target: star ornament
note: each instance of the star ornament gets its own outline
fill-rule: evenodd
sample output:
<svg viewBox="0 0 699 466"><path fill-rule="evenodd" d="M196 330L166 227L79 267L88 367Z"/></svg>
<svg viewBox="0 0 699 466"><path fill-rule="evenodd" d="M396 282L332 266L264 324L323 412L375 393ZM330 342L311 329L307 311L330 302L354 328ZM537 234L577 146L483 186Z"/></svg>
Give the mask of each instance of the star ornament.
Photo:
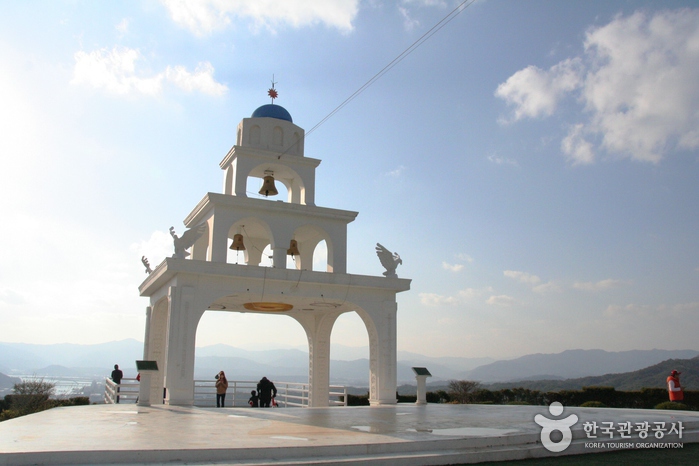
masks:
<svg viewBox="0 0 699 466"><path fill-rule="evenodd" d="M278 93L277 92L274 88L270 88L268 91L268 96L272 98L273 100L277 98L278 97Z"/></svg>

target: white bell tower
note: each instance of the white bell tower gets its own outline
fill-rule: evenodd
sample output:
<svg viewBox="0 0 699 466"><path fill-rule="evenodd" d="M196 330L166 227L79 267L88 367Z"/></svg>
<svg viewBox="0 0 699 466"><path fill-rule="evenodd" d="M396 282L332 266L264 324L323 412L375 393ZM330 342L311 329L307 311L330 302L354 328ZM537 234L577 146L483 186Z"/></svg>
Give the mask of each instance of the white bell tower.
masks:
<svg viewBox="0 0 699 466"><path fill-rule="evenodd" d="M304 130L294 124L290 113L279 105L269 104L256 109L250 118L244 118L237 127L236 143L219 164L224 173L223 194L207 193L183 222L189 230L180 239L190 254L165 259L139 287L140 294L150 298L147 314L144 359L157 361L160 370L150 381L150 393L141 393L142 400L156 401L166 387L166 404L191 405L193 401L194 357L197 325L204 312L241 312L272 313L289 319L289 325L302 325L308 338L310 407L329 406L330 335L337 316L347 312L356 312L366 325L370 347L370 404L375 405L396 403L396 294L411 288L409 279L347 274L347 225L356 218L357 212L315 206L315 171L321 160L304 157ZM313 254L324 240L327 251L327 268L321 271L313 271ZM248 178L265 180L260 195L248 196ZM272 200L275 183L281 183L287 190L286 200ZM295 267L287 270L287 255L293 255ZM271 251L271 267L265 251L268 246Z"/></svg>

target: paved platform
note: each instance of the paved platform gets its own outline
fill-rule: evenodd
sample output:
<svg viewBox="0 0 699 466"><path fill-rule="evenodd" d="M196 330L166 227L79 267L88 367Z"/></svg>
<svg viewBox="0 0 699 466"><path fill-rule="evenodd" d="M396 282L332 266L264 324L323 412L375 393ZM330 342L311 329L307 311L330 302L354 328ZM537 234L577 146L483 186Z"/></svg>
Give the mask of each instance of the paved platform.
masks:
<svg viewBox="0 0 699 466"><path fill-rule="evenodd" d="M58 408L0 423L0 465L85 464L201 464L246 465L355 464L410 465L461 464L608 451L651 442L660 442L670 444L699 442L699 413L680 411L638 410L595 408L566 408L559 420L575 413L579 420L572 428L573 442L564 452L549 452L541 443L541 428L533 419L538 414L554 419L546 406L434 405L418 406L410 404L376 407L289 408L265 409L241 408L196 408L165 406L142 407L128 404L68 407ZM632 431L630 439L621 438L617 428L626 421L634 425L646 422L651 426L647 439L639 438L638 432ZM612 438L598 430L596 439L588 439L583 427L586 422L595 422L599 429L613 422ZM664 421L664 438L656 439L652 429ZM682 438L669 431L673 422L677 426L682 425ZM561 439L551 435L553 442Z"/></svg>

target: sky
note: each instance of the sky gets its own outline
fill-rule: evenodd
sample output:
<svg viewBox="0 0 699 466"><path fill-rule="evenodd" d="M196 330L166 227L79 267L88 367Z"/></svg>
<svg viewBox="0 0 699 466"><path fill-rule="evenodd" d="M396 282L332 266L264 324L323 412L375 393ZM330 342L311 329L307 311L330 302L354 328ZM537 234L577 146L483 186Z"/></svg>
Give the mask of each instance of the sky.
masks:
<svg viewBox="0 0 699 466"><path fill-rule="evenodd" d="M373 248L379 242L402 256L398 276L412 279L411 290L398 295L398 349L434 356L511 358L532 353L555 353L570 349L699 349L699 4L695 1L633 1L481 0L462 4L448 0L284 0L137 0L122 2L0 0L0 141L1 181L0 342L93 344L132 338L143 341L147 299L137 295L145 276L142 255L154 266L173 253L169 227L184 231L183 220L207 192L222 192L223 173L218 165L234 143L237 124L270 99L266 95L274 79L279 103L307 133L437 24L443 26L307 136L304 154L323 161L316 171L316 205L360 212L348 229L348 273L380 276L383 270ZM302 328L288 317L206 312L198 328L197 347L223 343L251 350L306 346ZM363 348L369 340L355 313L341 316L331 335L334 344Z"/></svg>

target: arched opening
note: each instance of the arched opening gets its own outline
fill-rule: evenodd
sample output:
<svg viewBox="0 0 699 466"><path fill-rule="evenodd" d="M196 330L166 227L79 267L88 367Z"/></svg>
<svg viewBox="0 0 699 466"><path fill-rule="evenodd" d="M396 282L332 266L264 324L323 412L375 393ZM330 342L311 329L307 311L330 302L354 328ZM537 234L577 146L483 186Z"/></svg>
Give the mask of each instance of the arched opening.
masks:
<svg viewBox="0 0 699 466"><path fill-rule="evenodd" d="M262 178L254 177L247 177L246 192L248 197L257 198L273 201L287 201L288 197L288 191L285 185L277 179L275 181L275 186L279 194L272 196L265 196L259 193L262 186L263 180Z"/></svg>
<svg viewBox="0 0 699 466"><path fill-rule="evenodd" d="M331 333L330 366L330 383L362 388L369 390L369 357L370 353L368 333L365 324L356 312L348 312L339 316L335 322Z"/></svg>
<svg viewBox="0 0 699 466"><path fill-rule="evenodd" d="M328 251L326 241L322 239L317 245L314 250L313 255L313 259L312 270L317 271L327 272L328 256Z"/></svg>
<svg viewBox="0 0 699 466"><path fill-rule="evenodd" d="M272 254L269 249L269 245L271 240L271 233L268 225L264 222L257 218L252 217L248 217L236 221L230 228L227 235L227 263L243 265L267 265L269 261L266 257ZM240 249L231 249L237 234L242 236L244 250Z"/></svg>
<svg viewBox="0 0 699 466"><path fill-rule="evenodd" d="M198 386L213 386L215 375L223 369L229 382L225 406L247 406L250 390L262 377L266 377L280 387L283 382L308 383L308 343L303 327L293 319L283 314L273 314L214 311L209 310L204 313L197 327L196 338L194 377L195 381L195 401ZM215 406L215 396L212 391L211 399L199 404Z"/></svg>

